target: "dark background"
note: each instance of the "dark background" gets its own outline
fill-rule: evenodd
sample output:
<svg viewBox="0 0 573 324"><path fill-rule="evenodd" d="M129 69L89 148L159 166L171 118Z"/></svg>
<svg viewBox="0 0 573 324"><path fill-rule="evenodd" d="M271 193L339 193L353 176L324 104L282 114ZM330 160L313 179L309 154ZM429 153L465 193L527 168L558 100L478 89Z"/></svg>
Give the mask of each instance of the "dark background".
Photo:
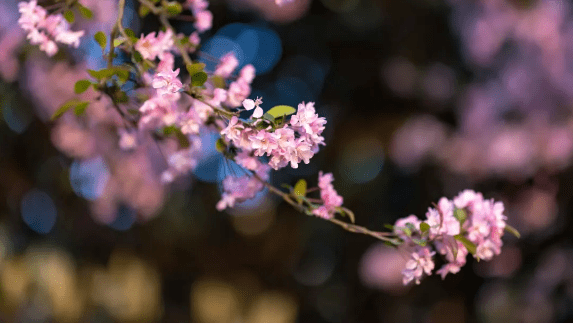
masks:
<svg viewBox="0 0 573 324"><path fill-rule="evenodd" d="M457 157L447 142L461 133L478 143L472 164L487 165L489 144L479 140L485 134L496 132L499 128L482 128L480 133L467 132L463 125L467 88L501 76L507 64L524 62L523 56L512 56L526 41L509 37L489 64L477 64L467 53L468 44L453 18L470 21L485 10L481 1L413 0L409 1L331 0L292 3L279 7L270 1L213 1L210 6L214 16L213 30L201 36L204 42L212 41L211 54L219 56L217 30L234 23L225 36L253 27L275 32L274 42L260 42L256 55L266 70L254 80L252 97L263 96L264 106L314 101L319 115L327 117L326 146L306 165L272 173L273 184L293 184L302 177L315 186L318 170L334 173L334 185L356 217L357 224L376 230L412 213L422 218L428 207L442 196L452 197L465 188L483 192L484 196L504 201L509 223L524 234L520 240L506 235L503 253L489 263L472 260L456 275L426 277L420 285L402 286L400 273L405 259L370 237L350 233L320 219L301 214L268 194L258 202L228 213L215 210L220 193L216 182L232 169L219 160L204 162L195 173L207 183L187 177L166 188L159 209L146 215L128 203L118 203L113 221L104 224L93 215L94 199L83 199L70 175L72 165L83 159L63 153L54 146L53 123L46 120L45 105L33 95L38 85L29 80L35 69L50 66L36 49L22 41L11 54L3 53L2 65L17 65L18 74L0 79L0 102L3 112L0 127L0 311L1 321L232 321L358 322L571 321L573 317L573 262L571 246L571 181L573 175L568 158L558 167L539 162L539 157L498 170L486 167L452 167ZM569 97L564 93L559 104L495 103L497 125L519 128L538 117L530 111L552 111L566 107L561 121L569 121ZM440 126L446 139L437 140L426 133L399 141L396 132L423 115L418 128ZM97 47L82 45L78 54L59 53L55 59L77 65L88 55L91 63L101 59ZM15 27L16 2L6 1L0 33L4 40ZM545 81L544 72L532 68L524 73L539 75L537 97L552 98L555 85ZM137 34L151 32L157 25L152 16L140 21L134 14L128 20ZM520 12L535 10L537 1L499 2ZM422 154L407 145L415 138L434 148ZM525 54L535 67L540 54L533 49ZM175 26L188 34L192 29L188 23L174 22ZM561 6L565 22L572 18L567 6ZM54 226L42 223L43 218L55 219ZM405 130L406 134L418 134L415 127ZM95 29L82 41L90 42ZM276 39L282 46L276 57ZM30 225L27 216L39 221ZM49 81L41 85L50 90Z"/></svg>

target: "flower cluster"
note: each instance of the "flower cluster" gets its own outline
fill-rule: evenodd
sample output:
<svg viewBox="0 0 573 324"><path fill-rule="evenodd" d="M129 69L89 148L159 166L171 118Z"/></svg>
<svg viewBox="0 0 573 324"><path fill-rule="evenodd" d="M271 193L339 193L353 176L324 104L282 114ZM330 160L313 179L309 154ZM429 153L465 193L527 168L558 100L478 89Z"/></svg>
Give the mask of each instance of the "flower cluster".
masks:
<svg viewBox="0 0 573 324"><path fill-rule="evenodd" d="M212 24L213 16L211 12L208 9L207 11L208 3L206 0L186 0L186 6L192 11L195 18L194 26L200 34L212 28Z"/></svg>
<svg viewBox="0 0 573 324"><path fill-rule="evenodd" d="M402 247L409 253L410 257L403 272L403 279L404 285L414 280L418 285L423 274L431 275L434 265L433 257L437 252L444 257L446 263L442 268L436 271L444 279L448 273L457 273L466 262L466 257L469 252L477 259L489 260L495 255L499 255L503 244L501 238L506 227L503 203L484 199L482 194L466 189L452 200L441 198L435 208L429 208L426 214L426 218L423 222L413 215L397 220L394 226L394 233L403 243Z"/></svg>
<svg viewBox="0 0 573 324"><path fill-rule="evenodd" d="M173 32L169 28L166 32L160 31L157 35L153 32L145 36L141 34L141 38L136 42L134 46L137 51L141 54L142 58L153 61L157 58L162 59L160 60L166 59L166 55L170 53L174 45Z"/></svg>
<svg viewBox="0 0 573 324"><path fill-rule="evenodd" d="M333 218L337 208L342 206L343 199L337 192L334 188L332 184L334 179L332 173L323 174L323 172L319 171L318 186L320 189L320 196L323 203L321 206L313 210L313 214L317 216L325 219L329 219Z"/></svg>
<svg viewBox="0 0 573 324"><path fill-rule="evenodd" d="M254 198L257 193L264 189L264 181L268 181L270 168L266 165L250 160L254 163L253 168L253 172L258 176L245 175L240 177L232 176L226 177L223 181L223 193L221 199L216 206L217 210L221 211L229 207L234 207L235 203ZM239 162L242 166L246 164ZM245 161L245 159L241 159L240 161Z"/></svg>
<svg viewBox="0 0 573 324"><path fill-rule="evenodd" d="M21 16L17 23L28 33L27 37L32 45L40 45L40 49L45 52L51 57L57 53L58 49L56 42L62 43L77 48L79 44L80 37L84 36L84 31L69 31L69 25L61 14L48 14L44 8L37 5L37 0L32 0L29 2L20 2L18 5Z"/></svg>
<svg viewBox="0 0 573 324"><path fill-rule="evenodd" d="M242 150L253 151L255 156L269 156L269 166L276 170L286 166L290 163L291 167L296 168L301 161L308 165L310 159L319 149L319 145L324 145L324 139L321 135L326 120L315 113L314 103L299 104L297 113L291 117L290 122L280 127L273 127L272 123L260 117L261 112L259 104L263 102L258 99L255 105L251 100L246 100L243 105L245 109L250 110L256 107L252 123L242 122L235 115L230 121L228 126L220 132L226 140Z"/></svg>

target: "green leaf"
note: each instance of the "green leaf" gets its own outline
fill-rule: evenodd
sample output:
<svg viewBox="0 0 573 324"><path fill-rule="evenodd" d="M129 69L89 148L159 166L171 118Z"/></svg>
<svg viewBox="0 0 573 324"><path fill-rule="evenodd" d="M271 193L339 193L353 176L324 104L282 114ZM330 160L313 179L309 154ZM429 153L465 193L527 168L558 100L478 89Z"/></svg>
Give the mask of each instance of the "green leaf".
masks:
<svg viewBox="0 0 573 324"><path fill-rule="evenodd" d="M118 38L114 39L114 47L118 47L119 46L125 42L125 39L121 38Z"/></svg>
<svg viewBox="0 0 573 324"><path fill-rule="evenodd" d="M166 135L175 135L179 142L179 144L182 148L186 148L190 146L190 143L186 135L182 133L180 129L174 125L170 125L172 126L167 126L163 128L163 134Z"/></svg>
<svg viewBox="0 0 573 324"><path fill-rule="evenodd" d="M504 227L505 231L506 231L514 235L515 237L520 238L521 236L519 232L515 228L511 226L506 224L505 229Z"/></svg>
<svg viewBox="0 0 573 324"><path fill-rule="evenodd" d="M219 138L216 142L216 147L217 151L221 153L225 153L227 149L227 145L226 144L222 138Z"/></svg>
<svg viewBox="0 0 573 324"><path fill-rule="evenodd" d="M92 19L93 17L93 12L88 8L84 6L79 3L77 3L78 9L79 12L82 17L86 19Z"/></svg>
<svg viewBox="0 0 573 324"><path fill-rule="evenodd" d="M94 36L95 41L99 44L103 51L105 49L107 41L107 37L106 36L102 31L98 31Z"/></svg>
<svg viewBox="0 0 573 324"><path fill-rule="evenodd" d="M463 209L454 208L454 217L459 221L461 225L463 225L467 218L467 212Z"/></svg>
<svg viewBox="0 0 573 324"><path fill-rule="evenodd" d="M71 99L66 102L60 106L56 112L52 115L51 119L52 121L58 118L62 115L69 110L73 108L76 115L80 115L84 113L86 109L89 104L89 102L85 101L80 101L76 99Z"/></svg>
<svg viewBox="0 0 573 324"><path fill-rule="evenodd" d="M80 101L79 101L75 99L70 99L72 100L69 100L60 106L56 111L51 117L51 119L52 121L58 118L63 115L63 114L77 105Z"/></svg>
<svg viewBox="0 0 573 324"><path fill-rule="evenodd" d="M226 86L226 84L224 78L220 76L216 75L215 75L211 77L211 82L215 88L225 88Z"/></svg>
<svg viewBox="0 0 573 324"><path fill-rule="evenodd" d="M430 228L429 224L425 223L427 222L422 222L420 225L420 231L423 233L428 232Z"/></svg>
<svg viewBox="0 0 573 324"><path fill-rule="evenodd" d="M143 18L149 14L150 13L150 9L146 6L144 5L140 5L138 12L140 17Z"/></svg>
<svg viewBox="0 0 573 324"><path fill-rule="evenodd" d="M412 232L416 232L418 230L413 223L408 222L405 224L408 229Z"/></svg>
<svg viewBox="0 0 573 324"><path fill-rule="evenodd" d="M94 78L98 80L106 79L110 78L115 75L117 76L120 81L125 82L129 79L129 77L130 73L128 69L123 67L119 67L115 66L117 67L108 68L96 71L97 70L87 70L88 74Z"/></svg>
<svg viewBox="0 0 573 324"><path fill-rule="evenodd" d="M142 61L143 59L142 55L138 51L134 51L133 53L133 57L136 63L138 63Z"/></svg>
<svg viewBox="0 0 573 324"><path fill-rule="evenodd" d="M69 10L68 10L64 12L64 17L70 24L74 22L75 20L75 16L73 11Z"/></svg>
<svg viewBox="0 0 573 324"><path fill-rule="evenodd" d="M129 98L126 93L127 92L122 91L118 91L117 93L116 91L115 98L117 103L125 103L129 102Z"/></svg>
<svg viewBox="0 0 573 324"><path fill-rule="evenodd" d="M394 247L396 247L402 244L402 241L398 239L385 239L384 242L384 244Z"/></svg>
<svg viewBox="0 0 573 324"><path fill-rule="evenodd" d="M136 37L135 33L132 29L128 28L125 28L125 33L130 37Z"/></svg>
<svg viewBox="0 0 573 324"><path fill-rule="evenodd" d="M476 251L476 245L470 241L465 237L460 234L454 236L454 240L455 239L463 244L469 252L473 255L475 255Z"/></svg>
<svg viewBox="0 0 573 324"><path fill-rule="evenodd" d="M423 247L427 245L427 240L422 238L423 239L412 238L412 241L416 244Z"/></svg>
<svg viewBox="0 0 573 324"><path fill-rule="evenodd" d="M301 179L299 180L298 180L294 187L293 192L296 194L294 195L302 196L306 196L307 184L306 180L302 179Z"/></svg>
<svg viewBox="0 0 573 324"><path fill-rule="evenodd" d="M267 121L274 122L275 120L275 118L271 115L268 113L264 113L263 118L265 120L269 120Z"/></svg>
<svg viewBox="0 0 573 324"><path fill-rule="evenodd" d="M301 201L300 197L304 197L306 196L307 184L306 180L302 179L299 179L295 185L293 191L293 192L297 198L299 205L301 202Z"/></svg>
<svg viewBox="0 0 573 324"><path fill-rule="evenodd" d="M204 72L204 69L206 65L203 63L194 63L192 64L187 64L186 67L187 70L191 76L192 76L200 72Z"/></svg>
<svg viewBox="0 0 573 324"><path fill-rule="evenodd" d="M294 113L296 113L296 109L293 107L286 105L277 105L279 106L275 106L268 111L266 113L270 115L275 119L279 117L290 115Z"/></svg>
<svg viewBox="0 0 573 324"><path fill-rule="evenodd" d="M84 114L89 104L89 102L81 102L77 104L77 105L74 109L74 113L78 116Z"/></svg>
<svg viewBox="0 0 573 324"><path fill-rule="evenodd" d="M389 224L384 224L384 227L388 229L393 231L394 230L394 226Z"/></svg>
<svg viewBox="0 0 573 324"><path fill-rule="evenodd" d="M184 135L178 127L177 130L175 134L179 142L180 147L185 148L186 148L190 147L190 143L191 144L188 138L185 134Z"/></svg>
<svg viewBox="0 0 573 324"><path fill-rule="evenodd" d="M117 75L118 79L123 82L126 82L129 78L130 72L128 69L119 67L115 67L113 68L114 72L114 75Z"/></svg>
<svg viewBox="0 0 573 324"><path fill-rule="evenodd" d="M74 86L74 91L76 94L80 94L84 92L89 88L92 83L91 81L87 80L80 80L76 82Z"/></svg>
<svg viewBox="0 0 573 324"><path fill-rule="evenodd" d="M395 227L399 230L403 232L406 236L411 237L412 233L411 229L407 227Z"/></svg>
<svg viewBox="0 0 573 324"><path fill-rule="evenodd" d="M172 1L167 3L166 10L169 15L175 16L181 13L182 12L182 8L181 4L175 1Z"/></svg>
<svg viewBox="0 0 573 324"><path fill-rule="evenodd" d="M199 72L197 73L192 75L191 79L193 80L191 82L192 86L201 86L207 81L208 77L207 73L203 72Z"/></svg>

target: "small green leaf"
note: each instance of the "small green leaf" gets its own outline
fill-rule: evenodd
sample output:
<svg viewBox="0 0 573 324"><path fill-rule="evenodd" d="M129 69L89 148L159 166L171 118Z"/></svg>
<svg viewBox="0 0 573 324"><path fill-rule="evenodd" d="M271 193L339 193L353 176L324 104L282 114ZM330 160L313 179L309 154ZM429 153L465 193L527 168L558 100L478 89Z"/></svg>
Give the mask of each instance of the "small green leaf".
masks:
<svg viewBox="0 0 573 324"><path fill-rule="evenodd" d="M193 80L191 82L192 86L201 86L207 81L208 77L207 73L203 72L199 72L197 73L192 75L191 79Z"/></svg>
<svg viewBox="0 0 573 324"><path fill-rule="evenodd" d="M406 236L411 237L412 233L411 229L407 227L397 227L397 229L403 232Z"/></svg>
<svg viewBox="0 0 573 324"><path fill-rule="evenodd" d="M89 102L81 102L77 104L77 105L74 109L74 113L78 116L84 114L89 104Z"/></svg>
<svg viewBox="0 0 573 324"><path fill-rule="evenodd" d="M410 231L414 232L418 230L413 223L408 222L405 224L408 229L410 229Z"/></svg>
<svg viewBox="0 0 573 324"><path fill-rule="evenodd" d="M504 227L505 231L506 231L514 235L515 237L520 238L521 236L519 232L515 228L511 226L506 224L505 229Z"/></svg>
<svg viewBox="0 0 573 324"><path fill-rule="evenodd" d="M123 82L126 82L129 78L130 73L128 69L119 67L115 67L113 72L114 75L117 75L118 79Z"/></svg>
<svg viewBox="0 0 573 324"><path fill-rule="evenodd" d="M271 115L275 119L279 117L290 115L294 113L296 113L296 109L293 107L286 105L277 105L279 106L275 106L268 111L267 110L267 114Z"/></svg>
<svg viewBox="0 0 573 324"><path fill-rule="evenodd" d="M112 77L112 76L116 75L121 82L126 82L129 78L130 73L128 69L127 68L115 66L115 67L104 69L98 71L94 70L87 70L88 74L94 78L98 80L107 79Z"/></svg>
<svg viewBox="0 0 573 324"><path fill-rule="evenodd" d="M180 129L177 129L176 133L175 133L178 140L181 148L186 148L190 147L190 143L191 144L188 138L185 134L182 133Z"/></svg>
<svg viewBox="0 0 573 324"><path fill-rule="evenodd" d="M307 184L306 180L302 179L299 179L295 185L293 191L293 192L297 198L297 199L300 205L301 201L302 200L298 197L304 197L306 196Z"/></svg>
<svg viewBox="0 0 573 324"><path fill-rule="evenodd" d="M126 93L127 92L121 91L117 91L115 97L117 103L125 103L129 102L129 98Z"/></svg>
<svg viewBox="0 0 573 324"><path fill-rule="evenodd" d="M423 239L412 238L412 241L416 244L423 247L427 245L427 240L422 238Z"/></svg>
<svg viewBox="0 0 573 324"><path fill-rule="evenodd" d="M275 118L271 115L268 113L264 113L263 118L263 119L271 122L271 123L275 121Z"/></svg>
<svg viewBox="0 0 573 324"><path fill-rule="evenodd" d="M78 9L79 12L82 17L86 19L92 19L93 17L93 12L88 8L84 6L79 3L77 3Z"/></svg>
<svg viewBox="0 0 573 324"><path fill-rule="evenodd" d="M118 38L114 39L114 47L118 47L119 46L125 42L125 39L121 38Z"/></svg>
<svg viewBox="0 0 573 324"><path fill-rule="evenodd" d="M74 86L74 91L76 94L80 94L84 92L89 88L92 83L91 81L87 80L80 80L76 82Z"/></svg>
<svg viewBox="0 0 573 324"><path fill-rule="evenodd" d="M226 84L224 78L220 76L216 75L215 75L211 77L211 82L215 88L225 88L226 86Z"/></svg>
<svg viewBox="0 0 573 324"><path fill-rule="evenodd" d="M384 239L384 243L387 245L394 247L396 247L402 244L402 241L399 239Z"/></svg>
<svg viewBox="0 0 573 324"><path fill-rule="evenodd" d="M73 11L69 10L68 10L64 12L64 17L70 24L74 22L75 20L75 16Z"/></svg>
<svg viewBox="0 0 573 324"><path fill-rule="evenodd" d="M296 194L294 195L302 196L306 196L307 184L306 180L302 179L301 179L299 180L298 180L294 187L293 192Z"/></svg>
<svg viewBox="0 0 573 324"><path fill-rule="evenodd" d="M170 135L174 134L178 140L179 144L182 148L186 148L190 146L190 143L186 135L182 133L180 129L177 127L173 125L169 126L167 126L163 128L163 134L166 135Z"/></svg>
<svg viewBox="0 0 573 324"><path fill-rule="evenodd" d="M394 226L389 224L384 224L384 227L388 229L393 231L394 230Z"/></svg>
<svg viewBox="0 0 573 324"><path fill-rule="evenodd" d="M467 212L463 209L454 208L454 217L459 221L462 226L467 218Z"/></svg>
<svg viewBox="0 0 573 324"><path fill-rule="evenodd" d="M420 231L423 233L428 232L430 228L429 224L425 223L427 222L422 222L420 225Z"/></svg>
<svg viewBox="0 0 573 324"><path fill-rule="evenodd" d="M167 3L166 10L169 15L175 16L181 13L182 12L182 8L181 4L175 1L172 1Z"/></svg>
<svg viewBox="0 0 573 324"><path fill-rule="evenodd" d="M144 5L140 5L138 12L140 17L143 18L149 14L150 13L150 9L146 6Z"/></svg>
<svg viewBox="0 0 573 324"><path fill-rule="evenodd" d="M107 37L106 36L102 31L98 31L94 36L94 38L98 44L99 44L103 51L105 49L107 41Z"/></svg>
<svg viewBox="0 0 573 324"><path fill-rule="evenodd" d="M80 101L79 101L75 99L70 99L72 100L69 100L60 106L56 111L51 117L51 119L52 121L58 118L66 112L77 105Z"/></svg>
<svg viewBox="0 0 573 324"><path fill-rule="evenodd" d="M143 59L142 55L138 51L134 51L133 53L133 57L136 63L138 63L142 61Z"/></svg>
<svg viewBox="0 0 573 324"><path fill-rule="evenodd" d="M203 63L194 63L192 64L187 64L186 67L187 70L191 76L196 74L200 72L204 72L204 69L206 65Z"/></svg>
<svg viewBox="0 0 573 324"><path fill-rule="evenodd" d="M125 28L125 32L127 36L128 35L130 37L136 37L135 33L132 29L128 28Z"/></svg>
<svg viewBox="0 0 573 324"><path fill-rule="evenodd" d="M463 244L469 252L473 255L475 255L476 251L476 245L470 241L465 237L460 234L454 236L454 240L455 239Z"/></svg>
<svg viewBox="0 0 573 324"><path fill-rule="evenodd" d="M222 138L219 138L216 142L216 147L217 151L221 153L225 153L227 149L227 145L226 144Z"/></svg>

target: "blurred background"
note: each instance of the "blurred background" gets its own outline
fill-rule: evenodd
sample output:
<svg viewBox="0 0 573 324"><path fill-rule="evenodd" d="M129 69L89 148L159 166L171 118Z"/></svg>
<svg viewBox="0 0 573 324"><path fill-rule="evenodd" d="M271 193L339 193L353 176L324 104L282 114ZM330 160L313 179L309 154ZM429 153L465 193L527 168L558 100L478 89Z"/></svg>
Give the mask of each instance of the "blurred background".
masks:
<svg viewBox="0 0 573 324"><path fill-rule="evenodd" d="M358 224L376 230L412 213L422 217L431 203L469 188L504 202L509 223L523 233L520 241L506 234L502 254L489 262L470 260L458 275L426 277L419 286L403 286L401 272L407 260L395 250L369 237L349 233L325 221L299 213L266 192L224 213L214 209L220 195L220 181L234 169L216 154L214 133L202 136L202 159L193 174L165 187L159 181L158 154L152 143L143 143L131 152L120 151L114 123L104 102L91 105L85 118L67 114L54 123L48 119L61 103L73 97L73 82L86 77L85 70L101 68L105 63L93 36L98 30L109 31L116 17L116 0L80 0L95 13L92 21L77 20L72 29L87 31L78 50L62 48L53 60L25 42L25 34L17 25L17 0L0 1L0 301L0 321L35 321L358 322L573 321L573 248L571 244L573 189L573 2L560 0L296 0L279 7L271 0L214 0L209 3L214 16L213 30L202 35L202 61L234 51L242 66L251 63L258 70L251 97L263 96L265 106L315 101L318 114L327 118L326 145L307 165L272 173L272 182L277 186L304 178L314 186L319 169L335 174L334 186L355 213ZM153 17L138 18L136 1L130 0L123 23L138 34L151 32L158 26ZM193 31L191 22L173 21L178 30L188 35Z"/></svg>

